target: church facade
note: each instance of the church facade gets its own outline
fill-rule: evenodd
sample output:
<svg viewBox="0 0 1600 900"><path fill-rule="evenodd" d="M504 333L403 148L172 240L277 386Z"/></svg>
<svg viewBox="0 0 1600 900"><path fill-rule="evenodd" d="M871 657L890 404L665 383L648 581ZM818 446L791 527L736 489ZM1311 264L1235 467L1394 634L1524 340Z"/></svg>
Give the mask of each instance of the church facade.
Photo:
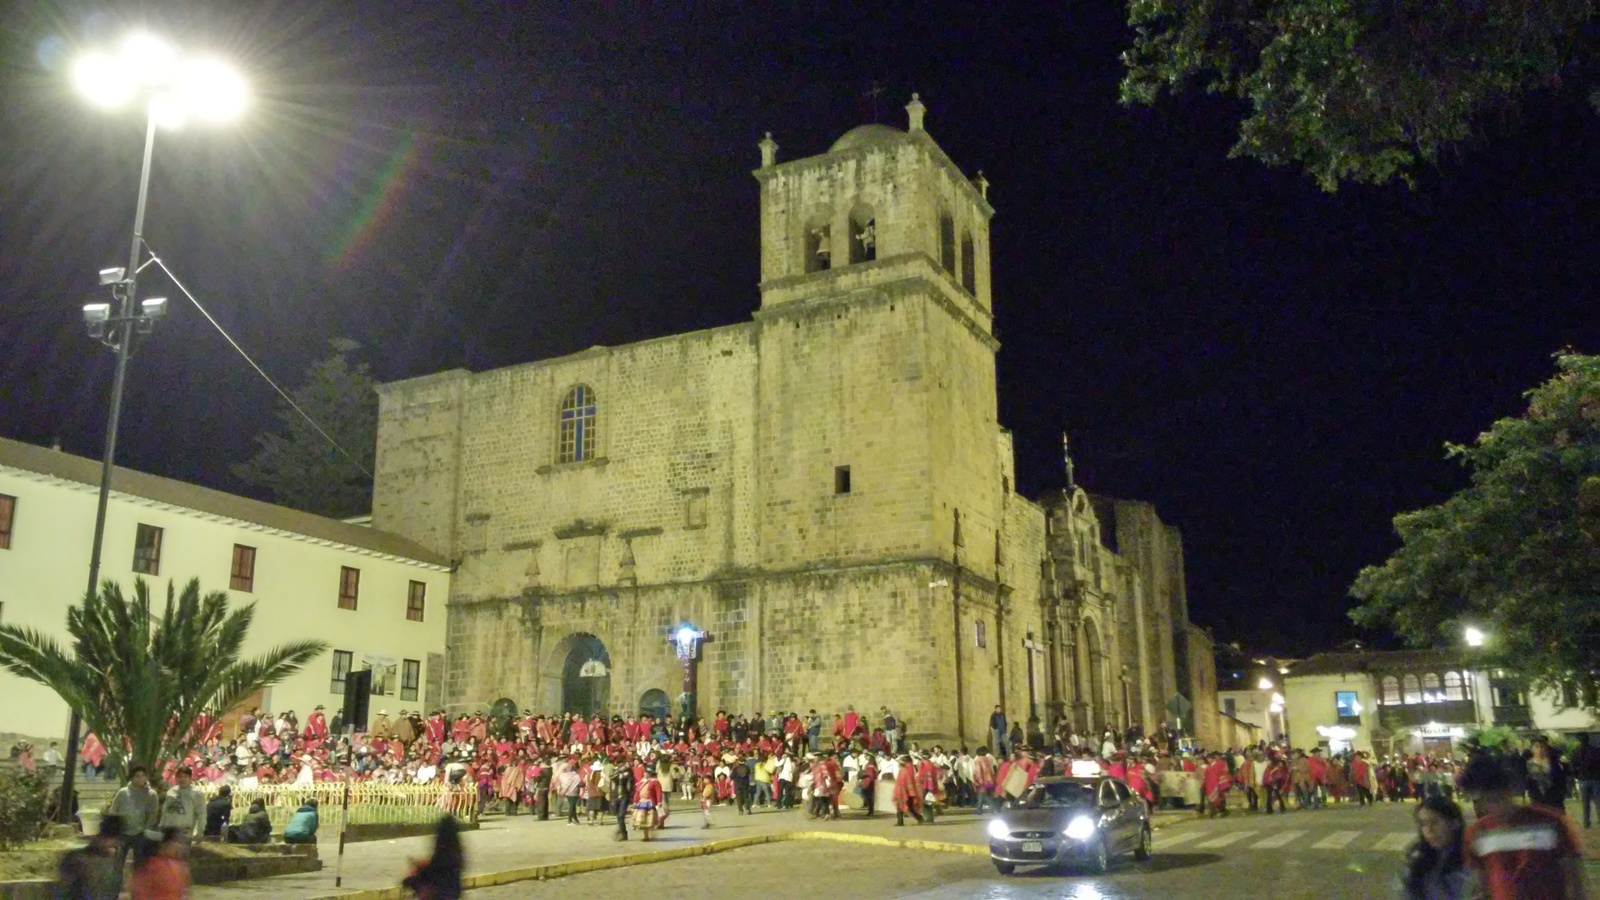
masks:
<svg viewBox="0 0 1600 900"><path fill-rule="evenodd" d="M1175 655L1188 624L1181 541L1148 504L1095 497L1076 487L1034 501L1016 494L1010 433L998 424L986 182L966 177L923 129L923 106L913 97L908 130L869 124L848 132L822 155L780 163L770 134L760 147L761 304L749 322L482 372L447 371L382 386L373 521L456 562L448 609L445 697L453 710L482 709L503 698L536 712L634 713L670 709L685 680L671 637L687 624L707 634L698 668L699 711L892 709L913 733L982 740L997 704L1014 720L1071 718L1081 729L1157 724L1188 669Z"/></svg>

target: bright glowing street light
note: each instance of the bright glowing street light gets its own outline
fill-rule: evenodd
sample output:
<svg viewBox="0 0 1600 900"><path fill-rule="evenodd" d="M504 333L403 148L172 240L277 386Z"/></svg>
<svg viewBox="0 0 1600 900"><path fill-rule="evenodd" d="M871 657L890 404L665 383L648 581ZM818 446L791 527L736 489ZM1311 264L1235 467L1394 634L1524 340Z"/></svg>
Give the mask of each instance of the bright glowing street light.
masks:
<svg viewBox="0 0 1600 900"><path fill-rule="evenodd" d="M1274 685L1270 678L1262 677L1258 682L1258 689L1265 691L1270 690L1274 687Z"/></svg>
<svg viewBox="0 0 1600 900"><path fill-rule="evenodd" d="M1469 647L1481 647L1485 642L1486 636L1484 632L1476 627L1469 626L1464 629L1463 635L1465 642Z"/></svg>
<svg viewBox="0 0 1600 900"><path fill-rule="evenodd" d="M72 79L79 92L94 105L110 109L122 108L138 98L144 101L152 118L163 127L177 128L192 118L222 123L237 117L248 103L248 91L241 75L231 67L214 57L183 57L172 44L145 32L128 36L114 51L97 50L86 53L72 67Z"/></svg>
<svg viewBox="0 0 1600 900"><path fill-rule="evenodd" d="M82 308L88 335L112 348L117 360L112 383L86 594L97 591L123 394L132 345L137 335L149 334L157 321L167 315L167 301L162 298L138 299L136 288L144 254L143 233L156 127L177 127L192 117L220 122L237 116L248 102L244 79L221 62L207 57L184 58L171 43L148 33L136 33L123 40L114 50L89 51L73 64L70 75L76 88L92 105L113 110L136 101L143 103L147 118L144 148L128 265L101 269L98 274L99 285L110 288L114 303L89 303ZM81 717L76 707L70 717L61 796L73 797ZM70 822L72 804L62 803L59 814L61 823Z"/></svg>

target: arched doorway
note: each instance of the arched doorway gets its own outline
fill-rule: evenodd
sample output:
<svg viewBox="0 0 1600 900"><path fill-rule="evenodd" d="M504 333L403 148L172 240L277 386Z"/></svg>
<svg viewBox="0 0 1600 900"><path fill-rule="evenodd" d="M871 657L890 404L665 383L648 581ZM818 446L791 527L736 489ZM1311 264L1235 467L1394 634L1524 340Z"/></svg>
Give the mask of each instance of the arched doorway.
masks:
<svg viewBox="0 0 1600 900"><path fill-rule="evenodd" d="M610 715L609 696L611 661L604 643L593 634L576 633L562 640L554 650L550 659L553 671L549 671L553 687L558 689L559 704L557 712L569 712L589 717L596 715ZM557 691L547 691L547 697Z"/></svg>
<svg viewBox="0 0 1600 900"><path fill-rule="evenodd" d="M639 703L639 715L649 715L659 720L664 718L671 714L671 705L670 700L666 692L660 689L650 689L641 696Z"/></svg>
<svg viewBox="0 0 1600 900"><path fill-rule="evenodd" d="M1078 642L1083 675L1081 686L1084 692L1083 696L1088 705L1087 724L1093 735L1097 740L1109 721L1104 681L1104 651L1098 628L1092 619L1084 618Z"/></svg>

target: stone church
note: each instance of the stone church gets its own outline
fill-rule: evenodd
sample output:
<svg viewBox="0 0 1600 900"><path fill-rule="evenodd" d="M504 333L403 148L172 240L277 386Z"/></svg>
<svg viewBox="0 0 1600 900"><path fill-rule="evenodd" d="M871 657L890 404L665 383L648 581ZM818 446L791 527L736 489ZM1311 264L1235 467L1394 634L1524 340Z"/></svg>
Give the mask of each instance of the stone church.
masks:
<svg viewBox="0 0 1600 900"><path fill-rule="evenodd" d="M373 526L410 538L457 563L448 606L446 700L454 710L483 708L503 698L536 712L665 712L685 687L672 636L687 625L706 634L698 665L699 711L892 709L915 734L986 740L989 713L999 704L1012 720L1072 718L1081 729L1157 724L1173 694L1194 692L1182 654L1189 632L1180 538L1147 504L1100 498L1074 486L1033 501L1016 494L1011 434L998 423L987 182L965 176L924 129L924 106L913 96L906 131L876 123L851 129L820 156L781 162L770 134L759 146L760 302L752 321L482 372L450 370L381 387Z"/></svg>

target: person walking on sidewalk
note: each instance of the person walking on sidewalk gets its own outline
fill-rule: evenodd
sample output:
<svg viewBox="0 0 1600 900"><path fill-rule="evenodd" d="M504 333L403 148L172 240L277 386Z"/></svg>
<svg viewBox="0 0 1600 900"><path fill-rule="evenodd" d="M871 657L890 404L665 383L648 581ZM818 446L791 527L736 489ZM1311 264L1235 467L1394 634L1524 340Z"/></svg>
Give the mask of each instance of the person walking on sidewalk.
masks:
<svg viewBox="0 0 1600 900"><path fill-rule="evenodd" d="M583 784L583 776L575 769L575 761L570 760L555 777L554 787L556 792L567 806L567 825L579 825L579 799Z"/></svg>
<svg viewBox="0 0 1600 900"><path fill-rule="evenodd" d="M615 840L628 841L627 822L636 786L635 777L631 766L622 764L617 766L612 779L610 796L612 812L616 818L617 826Z"/></svg>
<svg viewBox="0 0 1600 900"><path fill-rule="evenodd" d="M416 863L412 871L402 882L402 886L413 891L418 900L460 900L463 891L462 880L464 859L458 824L453 817L447 815L440 818L436 826L434 852L428 861Z"/></svg>

